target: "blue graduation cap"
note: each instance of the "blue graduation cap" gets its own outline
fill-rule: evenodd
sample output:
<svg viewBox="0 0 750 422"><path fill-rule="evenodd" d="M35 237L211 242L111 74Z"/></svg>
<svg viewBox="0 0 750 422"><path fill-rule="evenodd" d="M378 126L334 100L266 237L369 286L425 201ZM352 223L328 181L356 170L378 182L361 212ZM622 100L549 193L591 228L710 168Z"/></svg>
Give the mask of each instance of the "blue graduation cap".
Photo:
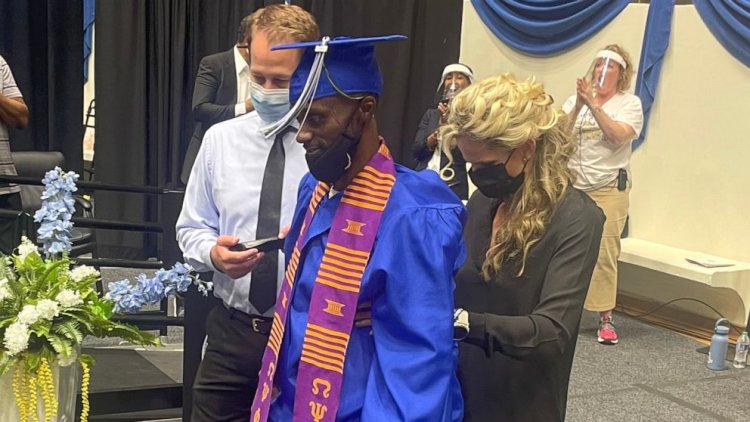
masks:
<svg viewBox="0 0 750 422"><path fill-rule="evenodd" d="M319 41L286 44L274 46L272 50L304 48L303 56L290 81L290 101L293 105L288 113L280 120L262 128L261 132L268 137L274 136L290 124L310 101L339 94L349 97L358 94L382 94L382 77L374 54L374 43L388 41L407 40L404 35L389 35L385 36L359 38L339 37L332 39L325 37Z"/></svg>

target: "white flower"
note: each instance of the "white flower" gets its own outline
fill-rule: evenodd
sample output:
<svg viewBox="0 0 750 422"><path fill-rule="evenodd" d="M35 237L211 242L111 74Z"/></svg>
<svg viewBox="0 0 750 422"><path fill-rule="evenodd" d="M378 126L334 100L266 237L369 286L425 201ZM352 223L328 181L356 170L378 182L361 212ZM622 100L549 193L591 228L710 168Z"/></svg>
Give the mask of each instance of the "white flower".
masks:
<svg viewBox="0 0 750 422"><path fill-rule="evenodd" d="M11 297L12 293L8 286L9 281L5 278L1 278L3 279L0 279L0 301Z"/></svg>
<svg viewBox="0 0 750 422"><path fill-rule="evenodd" d="M13 356L27 349L30 335L28 330L28 326L19 321L7 327L4 338L4 346L8 352L9 355Z"/></svg>
<svg viewBox="0 0 750 422"><path fill-rule="evenodd" d="M59 315L59 303L55 301L47 299L43 299L36 305L36 309L40 317L47 320L51 320Z"/></svg>
<svg viewBox="0 0 750 422"><path fill-rule="evenodd" d="M5 286L0 286L0 301L4 300L11 297L12 295L11 291Z"/></svg>
<svg viewBox="0 0 750 422"><path fill-rule="evenodd" d="M18 254L19 258L23 261L29 253L38 253L37 246L33 243L26 237L22 235L21 243L18 247Z"/></svg>
<svg viewBox="0 0 750 422"><path fill-rule="evenodd" d="M80 266L76 267L71 271L71 276L74 281L79 282L83 280L92 276L98 277L101 274L93 267L85 265Z"/></svg>
<svg viewBox="0 0 750 422"><path fill-rule="evenodd" d="M64 308L76 306L83 303L83 301L78 292L75 292L69 289L64 289L57 295L56 299L60 304Z"/></svg>
<svg viewBox="0 0 750 422"><path fill-rule="evenodd" d="M70 356L66 358L59 355L57 361L59 366L62 367L67 367L71 365L76 362L78 358L78 354L75 349L73 351L72 349Z"/></svg>
<svg viewBox="0 0 750 422"><path fill-rule="evenodd" d="M35 323L40 317L39 313L34 305L24 305L23 309L18 315L18 321L26 325L31 325Z"/></svg>

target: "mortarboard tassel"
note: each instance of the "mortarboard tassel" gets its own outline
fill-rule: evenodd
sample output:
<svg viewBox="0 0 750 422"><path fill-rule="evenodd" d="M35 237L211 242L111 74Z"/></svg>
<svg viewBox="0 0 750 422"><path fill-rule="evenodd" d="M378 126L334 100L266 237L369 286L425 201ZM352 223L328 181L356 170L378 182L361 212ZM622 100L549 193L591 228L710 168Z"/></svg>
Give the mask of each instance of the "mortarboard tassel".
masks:
<svg viewBox="0 0 750 422"><path fill-rule="evenodd" d="M301 112L303 107L312 101L315 95L323 68L325 54L328 50L329 37L324 37L319 45L315 47L315 56L310 73L300 96L298 100L284 116L279 120L261 128L260 131L266 138L274 137L293 122Z"/></svg>

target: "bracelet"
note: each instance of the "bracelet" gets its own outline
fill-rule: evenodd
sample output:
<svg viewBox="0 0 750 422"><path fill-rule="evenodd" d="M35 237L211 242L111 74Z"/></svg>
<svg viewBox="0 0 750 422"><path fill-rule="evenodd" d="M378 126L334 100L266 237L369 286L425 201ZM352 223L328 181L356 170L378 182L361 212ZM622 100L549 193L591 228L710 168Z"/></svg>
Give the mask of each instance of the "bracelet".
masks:
<svg viewBox="0 0 750 422"><path fill-rule="evenodd" d="M470 327L468 319L468 312L463 309L459 308L454 310L454 340L459 341L464 340L468 335L470 331Z"/></svg>

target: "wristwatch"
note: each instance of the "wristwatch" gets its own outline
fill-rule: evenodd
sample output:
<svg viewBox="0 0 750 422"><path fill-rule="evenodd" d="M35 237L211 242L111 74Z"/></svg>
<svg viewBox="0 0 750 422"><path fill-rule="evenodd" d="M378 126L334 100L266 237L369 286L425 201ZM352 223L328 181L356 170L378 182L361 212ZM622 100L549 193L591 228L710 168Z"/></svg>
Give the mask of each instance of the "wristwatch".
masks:
<svg viewBox="0 0 750 422"><path fill-rule="evenodd" d="M469 335L470 329L469 320L469 316L468 311L461 308L459 308L454 311L454 340L461 341L465 339Z"/></svg>

